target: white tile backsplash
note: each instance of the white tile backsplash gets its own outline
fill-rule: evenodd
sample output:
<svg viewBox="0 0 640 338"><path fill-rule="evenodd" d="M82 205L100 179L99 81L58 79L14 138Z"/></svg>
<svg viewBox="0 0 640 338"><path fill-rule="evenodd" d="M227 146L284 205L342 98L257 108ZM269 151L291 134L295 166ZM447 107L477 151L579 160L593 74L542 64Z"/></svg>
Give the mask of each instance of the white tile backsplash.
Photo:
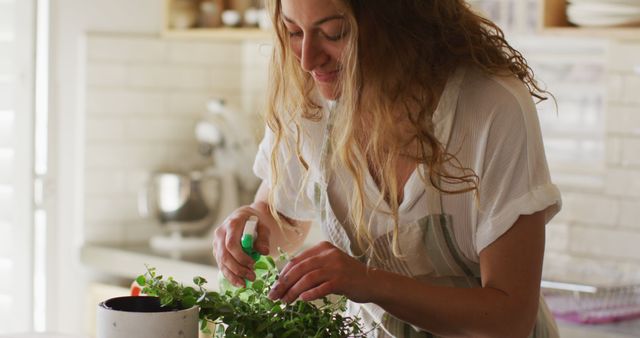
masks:
<svg viewBox="0 0 640 338"><path fill-rule="evenodd" d="M640 105L640 74L637 74L630 69L629 68L629 73L623 78L624 84L621 102L626 103L630 103L636 105Z"/></svg>
<svg viewBox="0 0 640 338"><path fill-rule="evenodd" d="M200 65L205 66L228 67L234 69L238 69L241 67L246 66L243 62L243 44L238 42L192 41L174 41L168 45L167 61L176 64L182 64L192 66ZM250 55L249 58L254 59Z"/></svg>
<svg viewBox="0 0 640 338"><path fill-rule="evenodd" d="M566 234L559 230L551 230L553 225L549 228L544 272L546 276L583 282L598 283L640 283L640 190L640 94L640 75L636 74L633 69L640 59L640 43L624 43L610 42L606 56L606 94L604 126L605 161L601 175L604 183L603 188L587 192L579 189L563 190L564 207L560 217L551 222L569 226L568 247L564 248L556 242L562 242ZM560 239L550 238L558 235Z"/></svg>
<svg viewBox="0 0 640 338"><path fill-rule="evenodd" d="M130 66L128 70L128 86L136 88L171 89L172 90L201 90L206 89L209 85L209 76L202 68L190 66L179 66L163 64L157 64L153 65L140 65Z"/></svg>
<svg viewBox="0 0 640 338"><path fill-rule="evenodd" d="M90 34L87 40L87 55L89 64L96 61L118 61L124 63L147 62L166 62L168 45L166 41L154 37L150 35L124 35Z"/></svg>
<svg viewBox="0 0 640 338"><path fill-rule="evenodd" d="M206 102L212 98L222 98L238 113L255 113L259 110L257 97L261 97L266 85L258 82L266 82L266 68L265 55L249 54L259 49L255 43L175 40L166 40L150 35L119 35L92 33L87 38L86 118L85 161L85 237L88 241L124 243L148 240L150 235L161 230L158 225L139 216L137 209L137 197L152 171L163 170L186 170L202 166L208 162L198 155L194 131L195 125L206 109ZM248 77L252 82L251 88L244 88ZM256 76L246 76L247 72Z"/></svg>
<svg viewBox="0 0 640 338"><path fill-rule="evenodd" d="M92 64L87 67L87 85L120 87L126 85L127 79L127 65L122 64L97 63L99 64Z"/></svg>
<svg viewBox="0 0 640 338"><path fill-rule="evenodd" d="M104 115L108 116L123 115L163 115L166 111L166 92L162 90L134 90L125 88L97 87L89 86L87 90L86 111L87 115Z"/></svg>
<svg viewBox="0 0 640 338"><path fill-rule="evenodd" d="M570 247L571 252L577 254L595 258L616 259L638 259L638 243L640 243L640 232L622 228L618 229L604 229L600 227L584 227L576 225L571 230L571 237L572 239Z"/></svg>
<svg viewBox="0 0 640 338"><path fill-rule="evenodd" d="M569 221L577 222L602 227L613 227L617 222L619 207L617 200L601 195L570 192L563 193L563 212Z"/></svg>

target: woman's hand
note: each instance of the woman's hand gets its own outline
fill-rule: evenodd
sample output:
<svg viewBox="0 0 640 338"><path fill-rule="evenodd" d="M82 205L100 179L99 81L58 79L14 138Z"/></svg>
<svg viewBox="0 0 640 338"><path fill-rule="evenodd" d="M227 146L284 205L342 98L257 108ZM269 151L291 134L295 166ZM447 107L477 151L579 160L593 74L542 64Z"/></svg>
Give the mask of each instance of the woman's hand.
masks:
<svg viewBox="0 0 640 338"><path fill-rule="evenodd" d="M278 281L273 287L269 295L270 299L280 299L288 304L299 298L306 301L314 300L330 294L338 294L343 295L355 302L361 303L370 302L371 289L372 282L367 278L368 268L363 264L328 242L323 242L297 255L291 260L280 273Z"/></svg>
<svg viewBox="0 0 640 338"><path fill-rule="evenodd" d="M226 279L234 285L240 287L245 285L244 279L255 280L255 274L253 271L254 260L244 252L241 247L241 239L245 223L249 218L254 215L258 217L257 233L257 239L253 246L261 255L269 255L269 249L270 229L264 223L265 216L261 212L250 206L243 206L236 210L216 229L213 244L213 253L219 267Z"/></svg>

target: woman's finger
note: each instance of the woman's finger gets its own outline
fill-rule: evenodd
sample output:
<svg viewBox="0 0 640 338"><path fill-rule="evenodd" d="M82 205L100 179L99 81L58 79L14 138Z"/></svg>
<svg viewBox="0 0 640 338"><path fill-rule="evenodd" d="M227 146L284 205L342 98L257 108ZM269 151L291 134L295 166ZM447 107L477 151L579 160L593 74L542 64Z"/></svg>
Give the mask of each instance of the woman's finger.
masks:
<svg viewBox="0 0 640 338"><path fill-rule="evenodd" d="M227 251L223 251L220 255L221 255L221 259L222 265L229 271L239 278L245 278L251 280L255 280L255 273L250 269L242 265L236 261L234 257Z"/></svg>
<svg viewBox="0 0 640 338"><path fill-rule="evenodd" d="M303 261L309 258L309 257L316 256L323 252L323 251L328 250L335 248L333 245L328 242L324 241L304 251L290 259L290 261L288 262L280 273L280 277L286 275L289 271L291 269L298 264Z"/></svg>
<svg viewBox="0 0 640 338"><path fill-rule="evenodd" d="M315 255L305 259L292 266L287 272L282 272L276 284L272 288L269 294L270 299L274 299L283 298L289 292L291 287L295 285L309 274L328 265L329 264L320 253L319 255ZM301 290L300 292L307 291L305 290Z"/></svg>
<svg viewBox="0 0 640 338"><path fill-rule="evenodd" d="M329 275L326 269L317 269L307 273L294 283L286 292L281 298L283 302L290 303L296 300L303 293L307 291L315 288L329 280Z"/></svg>
<svg viewBox="0 0 640 338"><path fill-rule="evenodd" d="M244 214L228 219L229 225L226 233L225 244L226 248L238 263L252 270L254 263L253 259L242 250L241 243L241 238L244 226L249 215Z"/></svg>
<svg viewBox="0 0 640 338"><path fill-rule="evenodd" d="M303 292L298 297L304 301L312 301L320 298L325 297L333 293L335 293L333 285L329 280L315 287Z"/></svg>
<svg viewBox="0 0 640 338"><path fill-rule="evenodd" d="M224 266L221 266L220 269L227 280L228 281L233 285L237 287L241 287L245 286L245 284L244 280L240 278Z"/></svg>

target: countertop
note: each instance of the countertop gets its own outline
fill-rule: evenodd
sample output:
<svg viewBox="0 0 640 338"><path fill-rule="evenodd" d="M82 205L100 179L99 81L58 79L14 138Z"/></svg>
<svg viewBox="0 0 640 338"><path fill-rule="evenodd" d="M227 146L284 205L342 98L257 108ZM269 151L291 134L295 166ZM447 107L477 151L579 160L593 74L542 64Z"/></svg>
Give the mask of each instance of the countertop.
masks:
<svg viewBox="0 0 640 338"><path fill-rule="evenodd" d="M205 252L190 254L175 252L163 252L151 249L147 243L138 244L118 245L88 244L82 247L81 258L83 263L92 268L118 277L134 279L146 271L145 265L156 268L158 273L167 276L173 276L175 280L186 284L190 283L195 276L201 276L208 280L207 288L211 290L218 290L218 269L210 252ZM560 337L565 338L640 338L640 319L608 324L587 324L581 325L559 321Z"/></svg>
<svg viewBox="0 0 640 338"><path fill-rule="evenodd" d="M208 280L207 289L218 290L218 269L210 251L194 253L169 252L154 250L146 243L139 244L116 245L96 244L87 244L81 248L81 261L87 266L104 273L123 278L129 278L133 281L138 276L146 272L146 266L156 268L157 273L166 276L172 276L176 281L188 284L197 276L203 277Z"/></svg>

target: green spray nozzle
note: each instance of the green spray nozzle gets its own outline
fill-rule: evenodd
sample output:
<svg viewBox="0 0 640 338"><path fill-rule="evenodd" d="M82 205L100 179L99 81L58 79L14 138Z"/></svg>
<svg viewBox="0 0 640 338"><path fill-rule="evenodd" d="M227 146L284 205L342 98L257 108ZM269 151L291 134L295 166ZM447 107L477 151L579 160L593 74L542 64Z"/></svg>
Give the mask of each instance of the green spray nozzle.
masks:
<svg viewBox="0 0 640 338"><path fill-rule="evenodd" d="M255 261L259 259L261 255L254 249L254 242L257 237L257 224L258 220L257 216L251 216L246 222L244 227L243 234L241 240L241 246L244 252L248 255Z"/></svg>

